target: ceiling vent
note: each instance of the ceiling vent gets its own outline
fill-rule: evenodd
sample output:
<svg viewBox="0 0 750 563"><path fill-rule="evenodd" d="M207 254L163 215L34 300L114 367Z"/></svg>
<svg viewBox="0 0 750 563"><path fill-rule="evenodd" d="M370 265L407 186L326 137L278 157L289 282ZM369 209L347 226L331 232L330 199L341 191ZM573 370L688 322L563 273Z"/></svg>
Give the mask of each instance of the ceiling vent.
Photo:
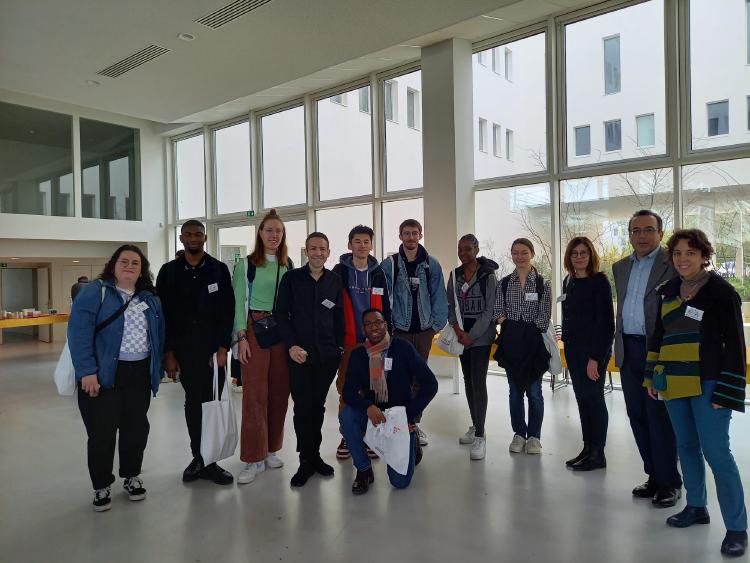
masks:
<svg viewBox="0 0 750 563"><path fill-rule="evenodd" d="M149 45L149 46L113 64L108 67L97 72L98 75L115 78L140 66L172 50L156 45Z"/></svg>
<svg viewBox="0 0 750 563"><path fill-rule="evenodd" d="M270 2L272 0L237 0L205 16L195 20L195 22L215 29L219 28L256 9Z"/></svg>

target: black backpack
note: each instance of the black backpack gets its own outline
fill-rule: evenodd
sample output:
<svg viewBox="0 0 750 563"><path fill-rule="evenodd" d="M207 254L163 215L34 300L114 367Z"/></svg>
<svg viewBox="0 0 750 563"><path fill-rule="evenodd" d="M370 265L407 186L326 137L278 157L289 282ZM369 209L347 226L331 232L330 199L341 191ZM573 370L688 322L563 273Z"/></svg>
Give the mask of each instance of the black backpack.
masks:
<svg viewBox="0 0 750 563"><path fill-rule="evenodd" d="M536 280L536 292L538 296L538 300L541 302L544 291L544 284L545 280L541 275L537 273ZM501 286L504 302L507 302L507 289L509 281L510 274L502 278L501 282Z"/></svg>

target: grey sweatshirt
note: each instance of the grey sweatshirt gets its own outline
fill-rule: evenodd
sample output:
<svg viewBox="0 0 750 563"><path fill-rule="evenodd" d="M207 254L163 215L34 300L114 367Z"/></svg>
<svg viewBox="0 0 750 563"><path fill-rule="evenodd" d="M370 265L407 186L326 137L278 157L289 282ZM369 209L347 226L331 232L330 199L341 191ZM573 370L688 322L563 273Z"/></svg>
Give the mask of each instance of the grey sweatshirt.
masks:
<svg viewBox="0 0 750 563"><path fill-rule="evenodd" d="M455 303L458 302L464 329L473 341L471 347L491 345L496 336L494 314L497 279L495 272L499 269L497 263L485 257L478 257L479 267L472 279L464 280L463 265L455 269L447 287L449 314L448 322L453 326L456 322Z"/></svg>

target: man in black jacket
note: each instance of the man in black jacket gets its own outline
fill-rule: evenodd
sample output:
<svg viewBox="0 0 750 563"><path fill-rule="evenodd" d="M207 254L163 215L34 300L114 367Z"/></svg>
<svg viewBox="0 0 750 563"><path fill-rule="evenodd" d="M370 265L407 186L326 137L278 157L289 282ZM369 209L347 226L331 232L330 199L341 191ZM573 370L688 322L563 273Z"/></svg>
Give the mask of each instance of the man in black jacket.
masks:
<svg viewBox="0 0 750 563"><path fill-rule="evenodd" d="M199 478L211 480L218 484L230 484L233 480L232 475L214 463L205 467L200 453L202 413L202 403L213 400L213 355L217 354L219 369L219 391L223 388L227 353L230 346L234 311L234 298L228 267L203 251L206 240L205 226L198 220L190 220L182 225L180 239L185 249L185 255L163 265L157 277L156 287L163 306L166 326L165 356L164 365L168 375L173 379L180 373L180 381L185 391L185 413L193 459L183 473L183 481L193 481Z"/></svg>
<svg viewBox="0 0 750 563"><path fill-rule="evenodd" d="M291 479L291 486L303 486L315 472L328 477L334 474L334 469L320 458L321 432L324 417L326 397L339 363L343 349L344 327L342 280L338 275L326 269L324 265L330 254L328 236L319 232L314 232L307 236L305 248L309 264L288 272L282 279L279 289L276 315L280 330L289 354L289 373L291 392L294 403L294 424L301 467Z"/></svg>

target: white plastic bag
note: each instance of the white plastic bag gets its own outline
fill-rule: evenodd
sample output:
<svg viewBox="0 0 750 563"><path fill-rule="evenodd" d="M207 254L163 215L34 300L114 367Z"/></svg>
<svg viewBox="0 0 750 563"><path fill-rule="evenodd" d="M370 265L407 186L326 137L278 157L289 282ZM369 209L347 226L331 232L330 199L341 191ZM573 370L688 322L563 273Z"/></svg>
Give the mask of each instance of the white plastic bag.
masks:
<svg viewBox="0 0 750 563"><path fill-rule="evenodd" d="M542 335L545 346L550 356L549 366L547 371L552 375L558 375L562 374L563 370L560 351L552 322L550 322L547 331Z"/></svg>
<svg viewBox="0 0 750 563"><path fill-rule="evenodd" d="M384 410L386 421L375 427L369 419L364 439L365 443L374 451L395 471L401 475L407 475L410 456L410 441L409 430L405 407L397 406Z"/></svg>
<svg viewBox="0 0 750 563"><path fill-rule="evenodd" d="M238 431L228 381L225 376L223 399L219 398L218 372L219 374L218 359L214 354L213 362L214 366L213 387L213 400L202 404L201 455L206 466L234 455L238 441Z"/></svg>
<svg viewBox="0 0 750 563"><path fill-rule="evenodd" d="M74 394L76 387L75 372L69 347L66 341L54 372L54 380L59 394L65 396L69 396Z"/></svg>
<svg viewBox="0 0 750 563"><path fill-rule="evenodd" d="M457 356L463 353L464 349L464 345L459 342L454 329L448 322L443 329L439 333L436 344L440 348L448 354ZM463 327L462 318L458 304L458 300L454 298L455 313L457 322L462 329ZM451 272L451 282L453 279L453 272Z"/></svg>

